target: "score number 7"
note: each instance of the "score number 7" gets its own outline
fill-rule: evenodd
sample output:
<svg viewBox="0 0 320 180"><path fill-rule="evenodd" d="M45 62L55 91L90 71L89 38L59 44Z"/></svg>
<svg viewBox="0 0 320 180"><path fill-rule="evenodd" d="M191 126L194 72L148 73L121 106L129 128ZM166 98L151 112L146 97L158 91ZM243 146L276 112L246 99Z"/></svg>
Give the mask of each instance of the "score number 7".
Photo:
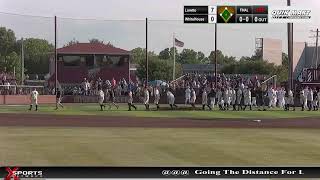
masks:
<svg viewBox="0 0 320 180"><path fill-rule="evenodd" d="M217 6L208 6L208 14L215 14L213 15L217 14Z"/></svg>

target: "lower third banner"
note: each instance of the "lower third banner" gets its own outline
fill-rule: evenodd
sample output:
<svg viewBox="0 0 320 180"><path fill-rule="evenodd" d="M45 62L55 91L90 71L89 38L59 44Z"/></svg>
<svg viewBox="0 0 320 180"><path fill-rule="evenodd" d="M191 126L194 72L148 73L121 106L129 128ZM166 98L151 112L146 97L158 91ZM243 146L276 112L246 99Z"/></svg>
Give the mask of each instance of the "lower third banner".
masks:
<svg viewBox="0 0 320 180"><path fill-rule="evenodd" d="M320 167L0 167L0 178L7 180L13 179L18 180L21 178L320 178Z"/></svg>

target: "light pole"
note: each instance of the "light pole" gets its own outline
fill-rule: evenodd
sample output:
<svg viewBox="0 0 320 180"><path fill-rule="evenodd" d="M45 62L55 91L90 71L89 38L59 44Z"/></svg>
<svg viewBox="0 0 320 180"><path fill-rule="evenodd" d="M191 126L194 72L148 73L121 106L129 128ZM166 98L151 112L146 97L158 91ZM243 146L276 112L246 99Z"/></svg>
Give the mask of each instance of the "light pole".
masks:
<svg viewBox="0 0 320 180"><path fill-rule="evenodd" d="M214 52L215 56L214 62L215 66L215 72L214 70L215 76L215 89L217 86L217 23L215 23L215 54Z"/></svg>
<svg viewBox="0 0 320 180"><path fill-rule="evenodd" d="M289 89L292 90L293 86L293 23L288 23L287 25L288 41L288 54L289 66L288 81ZM290 0L287 0L287 6L291 6L291 4Z"/></svg>
<svg viewBox="0 0 320 180"><path fill-rule="evenodd" d="M148 19L147 17L145 21L146 24L145 25L146 31L146 35L145 39L146 37L145 41L146 40L145 44L146 42L145 46L146 44L145 53L145 62L146 70L145 75L146 77L145 88L146 86L147 88L149 79L148 74L149 76L148 71L149 71L148 64Z"/></svg>

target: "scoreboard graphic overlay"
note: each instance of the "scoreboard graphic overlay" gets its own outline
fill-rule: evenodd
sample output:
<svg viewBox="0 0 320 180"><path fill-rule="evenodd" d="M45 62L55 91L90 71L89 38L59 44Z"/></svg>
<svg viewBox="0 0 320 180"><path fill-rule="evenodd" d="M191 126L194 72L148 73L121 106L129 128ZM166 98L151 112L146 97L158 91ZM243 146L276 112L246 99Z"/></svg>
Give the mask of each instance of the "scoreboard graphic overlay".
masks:
<svg viewBox="0 0 320 180"><path fill-rule="evenodd" d="M268 23L268 5L255 5L253 6L184 6L184 23L225 23L223 24L230 23Z"/></svg>

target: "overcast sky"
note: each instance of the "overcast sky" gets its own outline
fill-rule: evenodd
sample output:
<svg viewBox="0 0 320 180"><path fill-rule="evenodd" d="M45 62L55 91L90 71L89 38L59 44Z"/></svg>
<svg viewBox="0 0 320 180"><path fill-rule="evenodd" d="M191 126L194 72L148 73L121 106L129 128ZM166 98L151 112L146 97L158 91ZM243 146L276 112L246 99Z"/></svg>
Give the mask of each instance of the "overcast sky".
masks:
<svg viewBox="0 0 320 180"><path fill-rule="evenodd" d="M172 36L174 32L177 38L185 43L185 48L192 48L198 51L203 51L207 56L214 47L214 25L210 24L199 24L197 25L183 24L183 5L255 5L286 6L286 0L239 0L235 1L215 0L92 0L88 1L82 0L56 0L52 1L42 0L0 0L0 12L38 16L44 16L48 18L0 14L0 26L5 26L15 31L17 38L26 37L24 38L33 37L46 39L52 43L54 42L54 30L53 17L55 14L58 18L58 46L61 47L67 42L75 38L81 42L85 42L92 38L98 38L104 40L105 42L109 41L118 47L129 50L136 47L145 47L145 17L149 17L149 49L158 52L164 48L172 46ZM287 51L286 24L268 24L264 25L250 24L230 24L222 25L218 24L218 49L221 49L225 54L238 57L245 56L250 56L254 51L255 46L254 42L256 37L283 39L283 51ZM314 39L307 38L312 35L309 31L320 26L320 11L313 11L313 23L307 24L294 24L294 40L301 42L314 42ZM297 6L320 8L320 0L291 0L292 5ZM99 19L97 20L73 20L75 19Z"/></svg>

